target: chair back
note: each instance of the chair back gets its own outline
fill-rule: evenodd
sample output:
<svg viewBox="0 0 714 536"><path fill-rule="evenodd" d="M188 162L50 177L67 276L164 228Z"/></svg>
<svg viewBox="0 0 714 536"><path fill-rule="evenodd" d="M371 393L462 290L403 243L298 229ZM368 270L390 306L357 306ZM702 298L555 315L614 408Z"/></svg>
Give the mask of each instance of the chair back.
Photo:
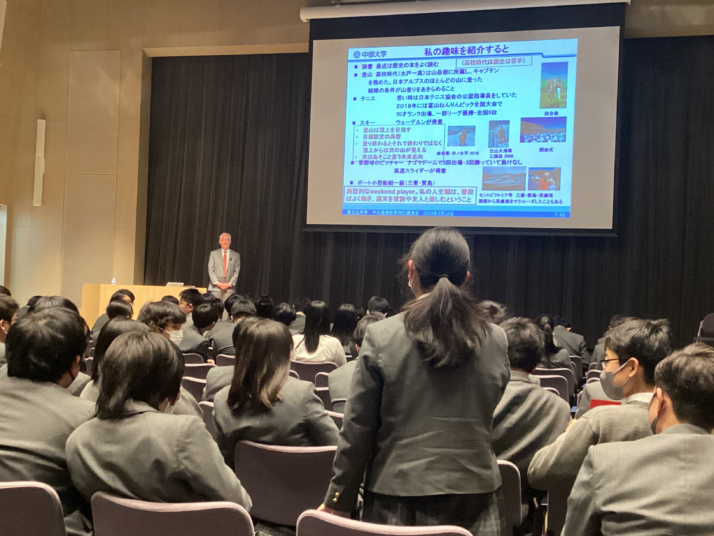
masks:
<svg viewBox="0 0 714 536"><path fill-rule="evenodd" d="M300 515L297 526L297 536L426 536L472 536L470 532L463 528L449 525L421 527L417 526L406 527L368 523L345 518L320 511L309 510Z"/></svg>
<svg viewBox="0 0 714 536"><path fill-rule="evenodd" d="M94 368L94 357L89 357L85 358L85 366L86 374L90 376L91 378Z"/></svg>
<svg viewBox="0 0 714 536"><path fill-rule="evenodd" d="M156 503L116 497L103 492L94 493L91 501L95 536L198 536L208 533L212 536L254 536L254 528L250 516L244 508L234 503L221 501L213 502L179 503Z"/></svg>
<svg viewBox="0 0 714 536"><path fill-rule="evenodd" d="M292 360L291 363L290 368L296 371L301 379L315 383L315 377L317 373L322 372L328 373L336 369L337 365L332 362L319 362L297 361Z"/></svg>
<svg viewBox="0 0 714 536"><path fill-rule="evenodd" d="M213 417L214 402L206 401L199 402L199 406L202 412L203 421L212 438L215 440L217 436L215 424Z"/></svg>
<svg viewBox="0 0 714 536"><path fill-rule="evenodd" d="M568 394L570 395L575 394L575 376L573 372L570 368L542 368L538 367L531 373L538 376L547 376L558 375L563 377L566 379L567 383Z"/></svg>
<svg viewBox="0 0 714 536"><path fill-rule="evenodd" d="M300 377L297 372L291 369L289 372L289 376L293 377L297 379L300 379Z"/></svg>
<svg viewBox="0 0 714 536"><path fill-rule="evenodd" d="M216 358L216 366L235 366L235 356L226 354L218 354Z"/></svg>
<svg viewBox="0 0 714 536"><path fill-rule="evenodd" d="M254 518L282 525L295 526L301 513L323 502L332 474L332 464L336 449L336 446L316 447L291 447L260 444L248 441L239 441L235 447L235 473L250 496L253 502L251 514Z"/></svg>
<svg viewBox="0 0 714 536"><path fill-rule="evenodd" d="M539 375L540 382L541 388L550 387L556 389L561 397L567 402L569 403L569 393L567 380L563 376L559 375Z"/></svg>
<svg viewBox="0 0 714 536"><path fill-rule="evenodd" d="M581 379L582 379L584 375L583 366L583 361L582 357L574 355L569 356L569 358L575 367L575 377L577 382L579 383Z"/></svg>
<svg viewBox="0 0 714 536"><path fill-rule="evenodd" d="M544 387L540 386L544 389L550 392L551 392L557 396L561 396L559 391L556 389L552 387Z"/></svg>
<svg viewBox="0 0 714 536"><path fill-rule="evenodd" d="M325 412L332 418L336 425L338 429L341 429L343 420L344 414L329 410Z"/></svg>
<svg viewBox="0 0 714 536"><path fill-rule="evenodd" d="M218 348L213 348L213 353L214 357L216 357L221 354L230 355L235 355L235 349L233 345L229 345L231 346L226 346Z"/></svg>
<svg viewBox="0 0 714 536"><path fill-rule="evenodd" d="M183 354L185 364L204 364L205 362L203 358L200 354L192 352L187 352Z"/></svg>
<svg viewBox="0 0 714 536"><path fill-rule="evenodd" d="M181 381L181 385L195 398L197 402L201 403L203 396L203 392L205 388L206 384L206 380L184 376Z"/></svg>
<svg viewBox="0 0 714 536"><path fill-rule="evenodd" d="M317 396L321 399L326 410L332 410L332 404L330 398L329 391L329 387L316 387L315 389Z"/></svg>
<svg viewBox="0 0 714 536"><path fill-rule="evenodd" d="M561 489L557 488L549 490L548 494L547 519L547 535L557 536L561 535L565 520L567 511L567 501L571 490L569 487L566 489Z"/></svg>
<svg viewBox="0 0 714 536"><path fill-rule="evenodd" d="M46 484L38 482L5 482L0 484L0 535L5 536L66 536L63 515L63 507L55 490Z"/></svg>
<svg viewBox="0 0 714 536"><path fill-rule="evenodd" d="M587 376L586 376L588 383L591 379L595 379L599 380L602 370L592 369L587 372Z"/></svg>
<svg viewBox="0 0 714 536"><path fill-rule="evenodd" d="M324 387L325 388L329 387L328 376L329 378L329 373L323 372L318 372L315 376L315 386L318 388Z"/></svg>
<svg viewBox="0 0 714 536"><path fill-rule="evenodd" d="M185 369L183 375L185 377L192 378L201 379L205 380L209 371L217 365L210 363L202 363L200 364L186 364Z"/></svg>
<svg viewBox="0 0 714 536"><path fill-rule="evenodd" d="M524 519L524 507L521 497L521 484L520 471L513 463L503 460L498 460L498 464L502 481L502 491L505 509L504 513L506 521L506 534L513 534L513 528L521 525ZM527 514L527 505L524 506Z"/></svg>
<svg viewBox="0 0 714 536"><path fill-rule="evenodd" d="M595 378L591 378L586 380L586 384L592 383L594 382L598 382L600 381L599 377Z"/></svg>

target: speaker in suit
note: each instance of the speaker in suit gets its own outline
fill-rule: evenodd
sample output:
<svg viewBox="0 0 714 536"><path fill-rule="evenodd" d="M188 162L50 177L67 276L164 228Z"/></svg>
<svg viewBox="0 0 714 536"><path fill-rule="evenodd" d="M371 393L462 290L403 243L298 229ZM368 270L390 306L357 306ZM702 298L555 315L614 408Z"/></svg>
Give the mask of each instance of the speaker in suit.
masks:
<svg viewBox="0 0 714 536"><path fill-rule="evenodd" d="M221 248L211 251L208 263L208 270L209 280L208 291L219 297L224 301L229 295L233 293L237 282L240 270L240 255L236 252L230 249L231 239L230 234L224 233L220 236L219 241ZM226 287L220 289L219 284ZM224 257L225 259L225 269L224 266Z"/></svg>

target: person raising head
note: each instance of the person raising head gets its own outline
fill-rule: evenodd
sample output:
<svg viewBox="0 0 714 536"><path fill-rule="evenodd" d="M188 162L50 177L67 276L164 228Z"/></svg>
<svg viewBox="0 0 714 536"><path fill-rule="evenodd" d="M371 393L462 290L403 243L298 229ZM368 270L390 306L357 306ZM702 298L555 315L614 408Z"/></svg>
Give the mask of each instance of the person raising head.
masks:
<svg viewBox="0 0 714 536"><path fill-rule="evenodd" d="M293 335L293 359L297 361L326 362L334 362L338 367L346 364L346 354L343 346L338 339L330 335L330 313L327 305L324 301L315 300L305 309L305 327L302 334Z"/></svg>
<svg viewBox="0 0 714 536"><path fill-rule="evenodd" d="M247 440L269 444L289 446L312 446L333 445L337 443L338 430L332 419L328 416L320 399L316 394L313 383L289 377L292 340L287 327L273 320L257 318L249 318L241 322L234 331L234 343L236 350L236 359L230 386L224 388L216 394L214 404L214 418L216 423L218 444L227 464L232 467L235 446L238 441Z"/></svg>
<svg viewBox="0 0 714 536"><path fill-rule="evenodd" d="M344 516L352 511L364 480L364 521L397 525L459 525L478 535L501 535L505 524L499 505L500 474L491 443L492 416L509 379L506 335L501 328L489 323L477 301L463 286L470 280L470 251L465 239L457 230L449 228L435 228L424 232L412 246L404 261L410 286L416 298L404 307L403 313L372 324L367 329L356 365L333 466L333 477L322 508Z"/></svg>
<svg viewBox="0 0 714 536"><path fill-rule="evenodd" d="M178 401L184 365L180 351L164 337L151 332L136 331L120 335L111 343L100 365L99 378L100 385L97 403L97 417L79 427L67 440L67 465L76 488L88 501L98 490L120 496L154 502L231 501L250 509L250 498L231 469L224 464L217 447L201 420L193 417L163 414Z"/></svg>

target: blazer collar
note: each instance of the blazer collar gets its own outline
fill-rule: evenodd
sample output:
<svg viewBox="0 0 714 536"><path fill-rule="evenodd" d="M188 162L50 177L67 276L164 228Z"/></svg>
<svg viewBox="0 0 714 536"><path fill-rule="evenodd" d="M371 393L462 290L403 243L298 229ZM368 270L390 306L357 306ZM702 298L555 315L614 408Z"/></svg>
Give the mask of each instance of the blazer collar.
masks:
<svg viewBox="0 0 714 536"><path fill-rule="evenodd" d="M124 411L125 416L127 416L150 412L158 412L158 410L152 407L148 404L144 402L131 399L125 404Z"/></svg>
<svg viewBox="0 0 714 536"><path fill-rule="evenodd" d="M705 429L698 426L686 423L682 423L680 424L674 425L661 432L660 435L665 434L689 434L710 435L710 432Z"/></svg>

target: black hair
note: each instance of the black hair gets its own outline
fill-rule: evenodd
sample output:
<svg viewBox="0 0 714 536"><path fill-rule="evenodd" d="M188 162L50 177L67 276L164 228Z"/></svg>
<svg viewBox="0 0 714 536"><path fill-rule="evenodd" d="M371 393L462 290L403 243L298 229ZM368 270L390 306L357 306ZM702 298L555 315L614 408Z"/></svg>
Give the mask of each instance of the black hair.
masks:
<svg viewBox="0 0 714 536"><path fill-rule="evenodd" d="M386 314L390 306L388 300L382 297L374 295L368 301L367 309L370 313L375 312Z"/></svg>
<svg viewBox="0 0 714 536"><path fill-rule="evenodd" d="M555 326L553 318L547 314L542 314L535 318L536 325L542 330L545 336L545 343L544 347L545 351L548 356L558 353L562 349L555 344L553 333Z"/></svg>
<svg viewBox="0 0 714 536"><path fill-rule="evenodd" d="M212 324L218 321L219 317L218 311L214 305L209 303L203 303L193 310L192 314L192 318L195 326L200 329L204 329L208 327Z"/></svg>
<svg viewBox="0 0 714 536"><path fill-rule="evenodd" d="M608 330L605 336L604 348L617 354L621 366L634 356L644 370L643 380L649 385L653 385L655 380L655 369L658 363L670 354L672 350L672 333L669 322L665 319L653 320L648 320L636 318L628 318L623 322Z"/></svg>
<svg viewBox="0 0 714 536"><path fill-rule="evenodd" d="M131 318L133 311L131 305L122 300L118 300L116 301L110 301L106 308L106 313L109 319L112 319L118 317Z"/></svg>
<svg viewBox="0 0 714 536"><path fill-rule="evenodd" d="M277 305L275 309L274 319L279 322L289 327L296 318L296 313L292 306L286 302L282 302Z"/></svg>
<svg viewBox="0 0 714 536"><path fill-rule="evenodd" d="M318 349L320 336L329 334L330 330L330 315L328 306L323 301L313 300L305 311L304 343L308 353L313 353Z"/></svg>
<svg viewBox="0 0 714 536"><path fill-rule="evenodd" d="M162 331L168 326L169 322L176 324L184 324L186 321L186 316L177 305L169 302L161 301L155 302L148 302L142 307L137 319L140 322L145 324L151 328L157 330Z"/></svg>
<svg viewBox="0 0 714 536"><path fill-rule="evenodd" d="M434 368L459 366L475 356L489 328L487 320L474 297L462 288L468 277L470 265L470 251L465 239L456 229L440 227L427 230L415 241L404 261L405 266L411 260L422 290L428 293L404 306L404 326L409 337L417 346L428 364Z"/></svg>
<svg viewBox="0 0 714 536"><path fill-rule="evenodd" d="M162 297L160 301L171 303L176 304L174 305L179 305L179 299L176 297L172 295L166 295Z"/></svg>
<svg viewBox="0 0 714 536"><path fill-rule="evenodd" d="M110 301L115 301L120 300L125 301L122 297L128 297L133 305L135 300L135 296L130 290L126 289L120 289L114 292L110 298Z"/></svg>
<svg viewBox="0 0 714 536"><path fill-rule="evenodd" d="M23 378L40 382L55 382L74 365L76 358L85 352L88 340L88 329L86 323L76 312L60 307L55 307L26 315L16 322L7 334L6 343L7 376Z"/></svg>
<svg viewBox="0 0 714 536"><path fill-rule="evenodd" d="M13 318L18 311L19 307L18 303L12 298L8 295L0 294L0 321L12 322Z"/></svg>
<svg viewBox="0 0 714 536"><path fill-rule="evenodd" d="M269 297L271 296L263 295L256 299L254 303L256 310L256 316L270 319L274 318L274 305L273 300Z"/></svg>
<svg viewBox="0 0 714 536"><path fill-rule="evenodd" d="M524 370L530 372L536 368L540 362L545 356L545 334L532 320L522 317L514 317L504 321L500 325L504 330L508 339L508 357L511 367Z"/></svg>
<svg viewBox="0 0 714 536"><path fill-rule="evenodd" d="M27 306L28 310L33 308L35 305L42 297L41 295L35 295L28 299L26 306Z"/></svg>
<svg viewBox="0 0 714 536"><path fill-rule="evenodd" d="M28 308L28 313L33 313L55 308L63 308L79 314L79 310L75 304L70 300L61 296L42 296L32 305Z"/></svg>
<svg viewBox="0 0 714 536"><path fill-rule="evenodd" d="M224 306L225 311L227 311L229 315L230 316L232 309L233 304L237 301L240 300L245 299L242 295L235 293L233 293L225 299Z"/></svg>
<svg viewBox="0 0 714 536"><path fill-rule="evenodd" d="M657 365L654 378L655 385L668 394L672 401L673 410L678 420L698 426L710 431L714 428L714 368L714 349L703 343L697 342L675 352Z"/></svg>
<svg viewBox="0 0 714 536"><path fill-rule="evenodd" d="M198 289L194 288L188 288L181 291L179 295L179 299L191 305L194 309L203 303L203 297L201 293Z"/></svg>
<svg viewBox="0 0 714 536"><path fill-rule="evenodd" d="M111 343L119 336L125 333L134 332L149 332L150 328L144 324L124 317L118 317L111 320L104 325L97 336L96 344L94 352L94 365L91 376L98 388L99 369L104 356Z"/></svg>
<svg viewBox="0 0 714 536"><path fill-rule="evenodd" d="M346 303L341 305L340 305L336 312L334 321L330 335L338 339L343 346L348 345L351 339L358 322L357 310L353 304Z"/></svg>
<svg viewBox="0 0 714 536"><path fill-rule="evenodd" d="M367 328L374 323L384 319L385 315L381 313L370 313L359 320L352 334L350 345L350 350L352 357L356 359L359 353L357 346L361 347Z"/></svg>
<svg viewBox="0 0 714 536"><path fill-rule="evenodd" d="M2 285L0 285L0 295L2 295L10 297L11 295L11 294L10 290L6 287Z"/></svg>
<svg viewBox="0 0 714 536"><path fill-rule="evenodd" d="M310 298L304 297L300 297L295 301L294 306L294 308L296 312L300 312L304 313L307 308L308 307L309 307L312 301Z"/></svg>
<svg viewBox="0 0 714 536"><path fill-rule="evenodd" d="M562 326L566 328L566 329L571 327L570 323L564 316L560 315L555 315L553 318L555 326Z"/></svg>
<svg viewBox="0 0 714 536"><path fill-rule="evenodd" d="M223 316L225 309L224 305L220 298L219 298L210 292L202 293L204 303L208 303L214 306L217 310L219 319Z"/></svg>
<svg viewBox="0 0 714 536"><path fill-rule="evenodd" d="M130 332L120 335L111 343L102 361L99 373L100 383L97 404L97 418L102 419L115 419L123 416L127 402L131 400L144 402L157 409L164 400L176 400L179 394L182 376L185 369L183 357L179 349L164 337L155 333Z"/></svg>
<svg viewBox="0 0 714 536"><path fill-rule="evenodd" d="M507 307L501 303L489 300L484 300L480 302L480 306L483 310L485 315L491 323L499 325L508 318L508 314Z"/></svg>
<svg viewBox="0 0 714 536"><path fill-rule="evenodd" d="M256 315L256 310L255 306L252 301L245 299L240 299L234 302L231 308L231 317L234 321L237 319L244 318Z"/></svg>

